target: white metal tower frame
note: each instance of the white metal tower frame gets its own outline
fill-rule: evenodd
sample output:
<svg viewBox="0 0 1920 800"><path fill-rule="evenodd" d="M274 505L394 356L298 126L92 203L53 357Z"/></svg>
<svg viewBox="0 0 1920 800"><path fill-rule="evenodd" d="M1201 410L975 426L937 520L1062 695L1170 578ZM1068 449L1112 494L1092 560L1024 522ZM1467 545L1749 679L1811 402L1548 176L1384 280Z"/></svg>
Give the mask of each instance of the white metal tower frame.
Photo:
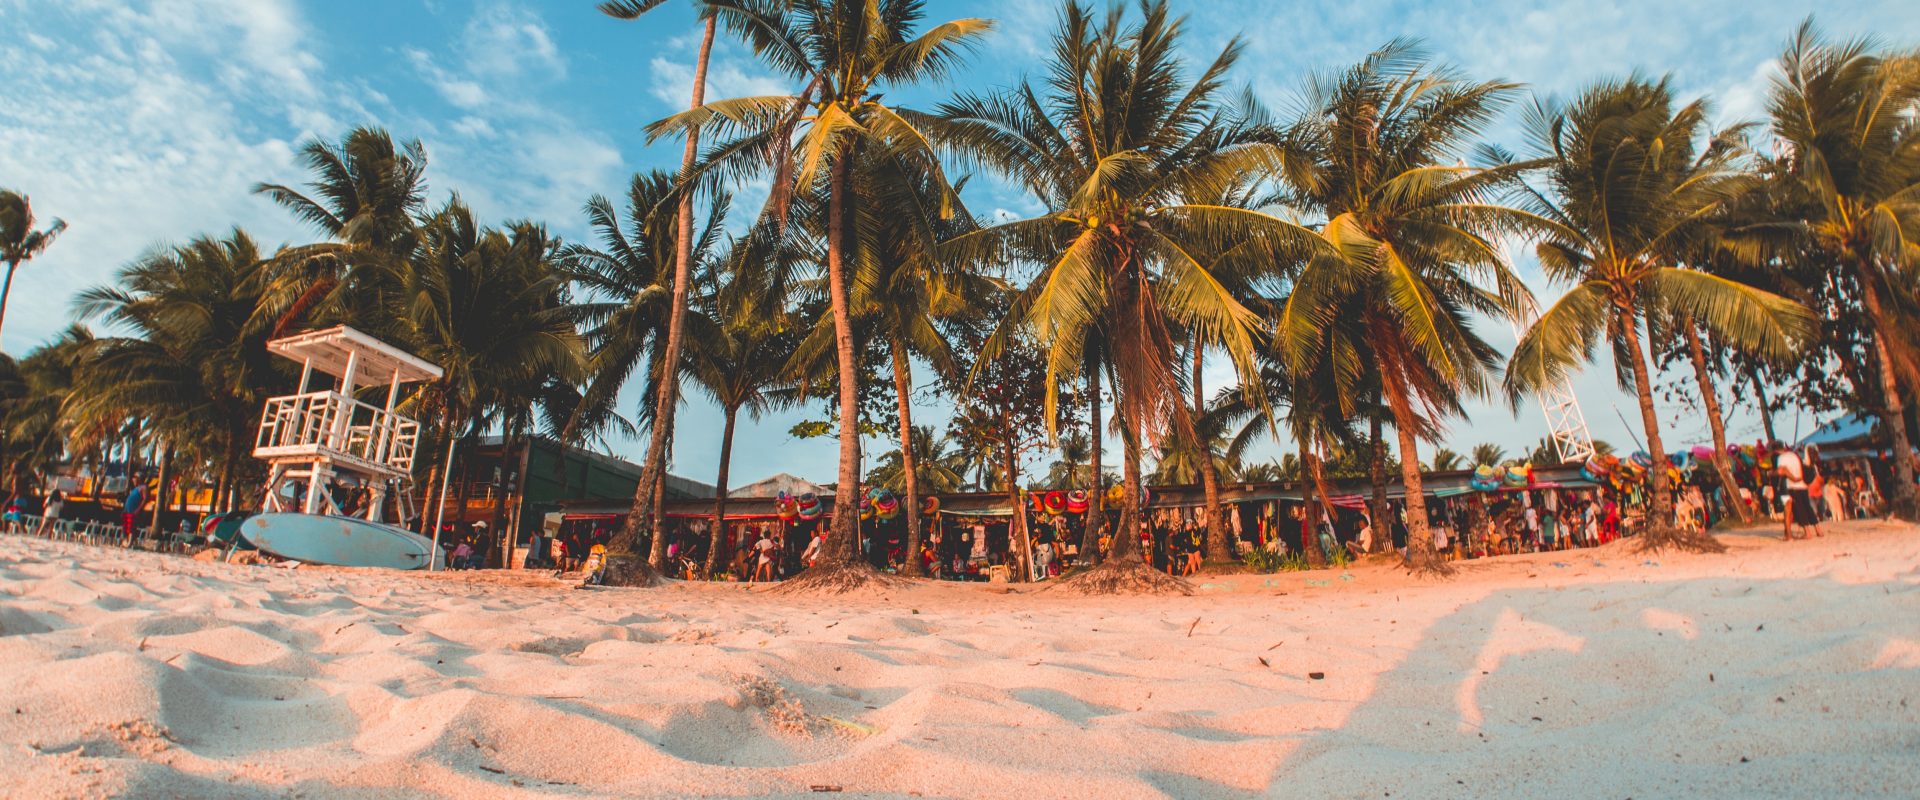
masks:
<svg viewBox="0 0 1920 800"><path fill-rule="evenodd" d="M1545 417L1555 449L1562 463L1577 462L1583 463L1597 454L1588 425L1569 378L1563 377L1535 391L1534 396ZM1538 308L1530 301L1512 309L1508 322L1517 343L1539 318ZM1507 244L1504 240L1499 247L1501 258L1511 264Z"/></svg>

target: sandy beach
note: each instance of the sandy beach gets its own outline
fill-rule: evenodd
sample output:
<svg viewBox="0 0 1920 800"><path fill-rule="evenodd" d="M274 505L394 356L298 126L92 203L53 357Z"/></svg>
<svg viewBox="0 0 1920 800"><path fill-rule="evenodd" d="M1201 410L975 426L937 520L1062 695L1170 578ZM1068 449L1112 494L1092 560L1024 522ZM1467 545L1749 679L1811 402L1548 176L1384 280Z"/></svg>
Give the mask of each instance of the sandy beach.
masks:
<svg viewBox="0 0 1920 800"><path fill-rule="evenodd" d="M1623 546L1464 563L1451 581L1415 581L1384 562L1338 571L1206 578L1193 598L1071 599L1026 586L933 584L858 598L788 598L737 585L684 585L658 590L584 590L548 577L246 567L0 537L0 764L10 797L736 797L740 796L951 797L1914 797L1920 786L1920 535L1906 526L1864 521L1806 543L1734 533L1724 556L1642 556Z"/></svg>

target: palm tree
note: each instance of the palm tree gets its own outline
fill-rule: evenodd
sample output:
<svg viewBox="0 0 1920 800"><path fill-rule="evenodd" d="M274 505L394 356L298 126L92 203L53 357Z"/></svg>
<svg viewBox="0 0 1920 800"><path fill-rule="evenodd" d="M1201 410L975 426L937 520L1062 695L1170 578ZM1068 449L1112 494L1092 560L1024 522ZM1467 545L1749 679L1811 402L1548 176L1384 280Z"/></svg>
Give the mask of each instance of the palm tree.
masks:
<svg viewBox="0 0 1920 800"><path fill-rule="evenodd" d="M702 294L699 312L688 319L693 345L683 352L688 374L718 402L724 415L710 546L705 567L706 574L714 574L725 531L731 453L738 415L743 409L755 420L768 411L791 405L797 397L789 388L788 366L799 337L798 328L780 293L771 291L750 266L724 257L717 263L731 280Z"/></svg>
<svg viewBox="0 0 1920 800"><path fill-rule="evenodd" d="M947 494L962 491L967 483L964 474L967 466L952 448L952 439L938 438L931 426L917 425L913 429L911 451L915 454L914 460L917 487L929 494ZM878 459L875 468L868 473L868 484L904 494L906 485L906 461L900 448L883 453Z"/></svg>
<svg viewBox="0 0 1920 800"><path fill-rule="evenodd" d="M694 253L694 192L690 181L698 161L701 124L695 122L684 127L685 142L679 176L684 184L674 192L676 221L672 263L673 269L664 341L657 364L660 371L654 386L651 435L643 464L642 475L621 541L629 552L638 534L636 528L644 522L650 524L652 544L648 561L655 570L663 566L665 558L663 527L664 518L653 505L654 495L652 489L666 468L666 455L672 444L674 414L678 404L679 374ZM695 67L689 110L703 106L707 72L716 29L716 16L699 2L704 27ZM632 20L661 5L663 0L610 0L597 6L602 12L619 19Z"/></svg>
<svg viewBox="0 0 1920 800"><path fill-rule="evenodd" d="M1920 49L1885 51L1871 38L1830 44L1809 20L1800 26L1783 56L1769 101L1772 131L1787 146L1779 181L1801 218L1792 222L1802 240L1844 270L1870 323L1887 429L1892 434L1896 477L1892 500L1895 513L1907 519L1920 519L1911 458L1912 431L1907 430L1901 393L1920 391L1920 349L1907 322L1916 311L1911 285L1916 263L1920 263L1920 129L1912 121L1920 102Z"/></svg>
<svg viewBox="0 0 1920 800"><path fill-rule="evenodd" d="M1024 327L1048 349L1047 417L1053 418L1059 384L1076 379L1085 365L1089 340L1103 343L1098 365L1112 388L1124 452L1125 502L1112 554L1101 566L1075 579L1086 592L1181 588L1145 567L1137 556L1142 441L1171 425L1189 433L1193 422L1174 367L1174 328L1185 328L1201 345L1227 353L1246 384L1258 376L1254 359L1262 320L1226 288L1258 281L1240 270L1272 271L1279 261L1314 238L1309 230L1267 214L1212 202L1247 180L1251 169L1280 169L1285 159L1278 146L1258 140L1222 100L1224 77L1241 52L1235 41L1191 78L1177 49L1184 24L1170 15L1165 2L1150 0L1131 24L1117 8L1102 23L1078 1L1065 5L1044 90L1027 85L990 96L965 95L942 107L936 134L964 158L1015 180L1049 209L1043 216L991 226L949 242L948 251L965 260L983 262L1032 258L1042 265L993 342L1004 342ZM1221 258L1235 247L1266 253L1269 258Z"/></svg>
<svg viewBox="0 0 1920 800"><path fill-rule="evenodd" d="M723 136L735 136L713 147L705 169L740 173L771 168L775 177L765 217L777 227L783 226L795 195L826 194L824 229L829 304L834 322L838 389L839 470L832 527L819 562L802 584L832 588L876 577L859 562L855 514L860 470L857 379L850 294L855 268L848 258L860 233L854 171L865 150L882 152L929 176L943 211L950 211L954 197L923 132L906 115L883 102L882 90L944 77L957 65L964 50L992 26L986 19L958 19L913 33L925 14L923 0L709 0L707 9L731 30L743 36L769 65L806 85L797 95L739 98L708 103L648 127L653 138L711 125Z"/></svg>
<svg viewBox="0 0 1920 800"><path fill-rule="evenodd" d="M1740 161L1743 150L1735 132L1708 135L1705 101L1676 106L1669 84L1637 77L1594 84L1570 105L1538 101L1527 114L1527 127L1537 149L1550 160L1544 179L1554 197L1533 195L1532 207L1555 224L1536 250L1550 279L1574 286L1523 335L1514 352L1506 381L1513 396L1562 377L1576 364L1589 358L1603 332L1615 348L1616 362L1627 364L1639 402L1649 450L1657 460L1666 457L1653 400L1647 350L1639 329L1666 310L1700 321L1723 340L1757 352L1784 354L1810 320L1810 313L1793 301L1715 275L1674 266L1713 233L1709 218L1752 184ZM1671 520L1671 492L1664 470L1651 470L1646 548L1676 546L1709 552L1724 549L1710 535L1679 530Z"/></svg>
<svg viewBox="0 0 1920 800"><path fill-rule="evenodd" d="M626 194L624 211L604 196L595 195L584 207L596 244L572 243L562 249L561 259L569 278L584 295L574 307L590 348L590 379L575 413L566 425L562 437L571 440L593 435L611 425L625 426L615 409L620 391L637 370L645 374L645 396L657 398L663 381L674 312L673 285L678 278L679 215L666 212L677 190L674 177L661 171L633 175ZM650 570L665 562L665 543L654 524L652 486L644 467L629 518L609 547L618 554L637 553L645 535L649 540L647 563ZM729 199L724 193L716 195L704 225L696 235L690 257L698 263L713 263L722 243ZM642 406L642 420L656 432L671 420L661 420L658 405Z"/></svg>
<svg viewBox="0 0 1920 800"><path fill-rule="evenodd" d="M39 471L51 467L66 454L70 443L77 443L78 437L71 435L73 427L65 409L75 390L77 374L94 339L84 326L72 325L53 340L39 346L17 361L10 357L0 355L0 441L3 445L7 474L16 474L20 470Z"/></svg>
<svg viewBox="0 0 1920 800"><path fill-rule="evenodd" d="M427 156L423 145L416 139L397 146L386 130L365 127L353 129L337 147L314 139L302 146L301 157L312 176L305 192L281 184L258 184L253 191L280 205L327 237L327 242L287 248L276 254L266 279L268 287L259 311L273 339L287 334L293 327L329 317L372 328L371 333L388 336L396 332L381 310L390 293L398 288L418 238L416 216L424 204Z"/></svg>
<svg viewBox="0 0 1920 800"><path fill-rule="evenodd" d="M4 316L14 274L19 265L33 258L46 249L66 227L65 222L56 218L46 229L34 230L35 221L29 198L12 190L0 189L0 260L5 262L7 270L4 281L0 283L0 325L4 324Z"/></svg>
<svg viewBox="0 0 1920 800"><path fill-rule="evenodd" d="M1277 432L1265 405L1285 405L1284 424L1297 449L1295 477L1300 480L1302 493L1302 542L1313 543L1320 512L1331 510L1321 453L1332 447L1350 446L1356 443L1340 393L1342 383L1334 359L1323 358L1312 364L1288 364L1280 354L1268 349L1262 353L1261 385L1254 392L1243 386L1230 387L1219 393L1205 424L1236 429L1226 449L1227 457L1237 462L1255 441ZM1310 563L1318 566L1326 555L1316 547L1303 548Z"/></svg>
<svg viewBox="0 0 1920 800"><path fill-rule="evenodd" d="M1419 467L1416 437L1459 408L1460 396L1486 393L1497 368L1498 353L1472 329L1472 315L1508 316L1529 297L1495 244L1500 236L1525 230L1537 222L1528 214L1491 201L1489 194L1512 183L1531 165L1504 163L1482 168L1460 164L1461 153L1518 90L1514 83L1469 81L1450 69L1432 65L1411 42L1394 41L1341 74L1315 79L1305 93L1302 117L1278 135L1315 164L1310 180L1298 181L1284 201L1325 218L1322 234L1340 253L1312 259L1300 273L1279 320L1279 340L1291 362L1312 363L1320 351L1354 339L1326 335L1328 326L1358 325L1362 332L1344 362L1351 391L1361 391L1360 365L1371 365L1397 432L1402 480L1406 486L1407 564L1417 571L1446 572L1432 546Z"/></svg>
<svg viewBox="0 0 1920 800"><path fill-rule="evenodd" d="M1469 459L1473 465L1502 466L1506 458L1506 451L1501 446L1490 443L1483 443L1473 447L1470 452Z"/></svg>
<svg viewBox="0 0 1920 800"><path fill-rule="evenodd" d="M217 471L216 496L256 470L248 455L262 401L277 391L291 388L291 377L265 347L270 330L257 323L256 313L262 301L267 258L245 232L236 229L223 238L200 237L182 246L154 250L121 270L114 284L83 290L76 302L81 319L102 319L130 334L88 341L74 376L74 389L62 412L76 429L118 425L131 416L142 419L144 427L170 444L185 461L209 464Z"/></svg>
<svg viewBox="0 0 1920 800"><path fill-rule="evenodd" d="M1466 467L1467 463L1460 454L1444 447L1440 447L1435 449L1431 455L1428 467L1429 471L1440 472L1458 470Z"/></svg>
<svg viewBox="0 0 1920 800"><path fill-rule="evenodd" d="M535 223L512 223L502 230L481 227L470 210L455 198L420 224L418 245L389 312L403 325L404 341L419 356L441 367L443 376L423 385L408 403L421 416L436 415L449 447L445 470L451 467L454 443L493 422L527 416L521 409L534 402L533 389L556 379L573 386L584 379L585 352L566 298L567 273L562 270L559 244Z"/></svg>
<svg viewBox="0 0 1920 800"><path fill-rule="evenodd" d="M883 339L889 356L893 383L904 484L900 489L909 508L918 506L920 495L912 430L912 358L916 356L932 367L937 377L949 383L959 379L960 368L940 324L980 310L987 294L1001 290L999 283L970 270L965 263L938 260L934 255L940 241L974 228L972 220L957 199L945 200L953 213L942 217L942 190L935 177L886 152L870 150L859 155L851 182L857 231L850 249L859 254L850 260L856 266L849 302L857 333ZM800 349L801 362L822 365L836 340L831 315L822 319ZM906 516L906 552L920 553L921 522L917 515ZM908 559L904 573L920 577L924 566L919 559Z"/></svg>

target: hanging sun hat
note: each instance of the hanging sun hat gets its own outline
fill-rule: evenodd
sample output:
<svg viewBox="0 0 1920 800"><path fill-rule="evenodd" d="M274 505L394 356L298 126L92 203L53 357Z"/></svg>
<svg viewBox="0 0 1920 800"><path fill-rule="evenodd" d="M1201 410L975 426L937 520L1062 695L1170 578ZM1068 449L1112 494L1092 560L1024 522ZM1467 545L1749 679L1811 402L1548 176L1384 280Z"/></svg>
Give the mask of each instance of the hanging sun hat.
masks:
<svg viewBox="0 0 1920 800"><path fill-rule="evenodd" d="M1125 499L1125 490L1123 486L1117 485L1108 488L1106 497L1107 502L1116 505L1122 503Z"/></svg>
<svg viewBox="0 0 1920 800"><path fill-rule="evenodd" d="M922 512L924 516L933 516L940 510L940 502L938 496L928 495L922 498Z"/></svg>
<svg viewBox="0 0 1920 800"><path fill-rule="evenodd" d="M890 520L897 516L900 510L900 503L898 499L890 494L883 494L873 503L876 516L882 520Z"/></svg>
<svg viewBox="0 0 1920 800"><path fill-rule="evenodd" d="M777 518L786 521L791 521L800 515L797 501L785 491L780 491L775 500L774 505Z"/></svg>
<svg viewBox="0 0 1920 800"><path fill-rule="evenodd" d="M1085 514L1089 508L1090 497L1087 491L1077 489L1066 493L1066 508L1069 513L1078 514Z"/></svg>
<svg viewBox="0 0 1920 800"><path fill-rule="evenodd" d="M1503 476L1504 482L1507 486L1517 488L1526 486L1530 483L1532 475L1531 465L1513 465L1505 469Z"/></svg>
<svg viewBox="0 0 1920 800"><path fill-rule="evenodd" d="M810 492L799 494L796 500L797 513L800 519L812 521L819 518L823 512L823 508L818 496Z"/></svg>
<svg viewBox="0 0 1920 800"><path fill-rule="evenodd" d="M1635 451L1631 456L1631 460L1634 465L1639 468L1644 469L1651 466L1653 462L1651 455L1645 451Z"/></svg>
<svg viewBox="0 0 1920 800"><path fill-rule="evenodd" d="M1067 508L1067 498L1064 491L1054 490L1044 494L1043 510L1048 514L1057 516L1065 512Z"/></svg>

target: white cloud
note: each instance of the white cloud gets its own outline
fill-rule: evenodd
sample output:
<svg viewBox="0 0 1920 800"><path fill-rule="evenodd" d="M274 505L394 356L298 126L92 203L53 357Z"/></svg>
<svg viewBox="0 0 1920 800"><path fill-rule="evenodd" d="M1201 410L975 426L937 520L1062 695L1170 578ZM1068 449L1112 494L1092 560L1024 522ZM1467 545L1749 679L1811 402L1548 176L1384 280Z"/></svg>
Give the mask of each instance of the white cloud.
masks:
<svg viewBox="0 0 1920 800"><path fill-rule="evenodd" d="M468 69L476 73L498 76L516 76L533 73L555 78L565 77L566 64L545 23L538 15L510 3L494 2L485 6L469 23L463 36L462 48Z"/></svg>
<svg viewBox="0 0 1920 800"><path fill-rule="evenodd" d="M281 2L212 4L80 2L64 9L76 19L74 39L61 36L50 26L36 35L56 39L56 48L14 48L0 63L0 84L10 87L8 102L0 105L0 172L10 186L30 194L41 217L63 217L71 226L63 237L18 275L5 333L11 351L18 353L63 327L69 320L68 298L81 288L109 281L117 269L151 246L244 224L267 246L303 234L293 220L249 193L255 181L294 178L293 149L298 129L327 122L326 88L309 74L317 63L302 44L291 11ZM257 109L277 109L296 130L280 134L260 132ZM220 41L241 43L231 50L214 51Z"/></svg>
<svg viewBox="0 0 1920 800"><path fill-rule="evenodd" d="M764 64L743 46L723 35L717 35L709 61L705 97L708 101L739 97L795 94L799 89L793 82L764 68ZM671 37L649 62L648 92L662 103L664 114L684 109L690 99L700 38L697 32Z"/></svg>

